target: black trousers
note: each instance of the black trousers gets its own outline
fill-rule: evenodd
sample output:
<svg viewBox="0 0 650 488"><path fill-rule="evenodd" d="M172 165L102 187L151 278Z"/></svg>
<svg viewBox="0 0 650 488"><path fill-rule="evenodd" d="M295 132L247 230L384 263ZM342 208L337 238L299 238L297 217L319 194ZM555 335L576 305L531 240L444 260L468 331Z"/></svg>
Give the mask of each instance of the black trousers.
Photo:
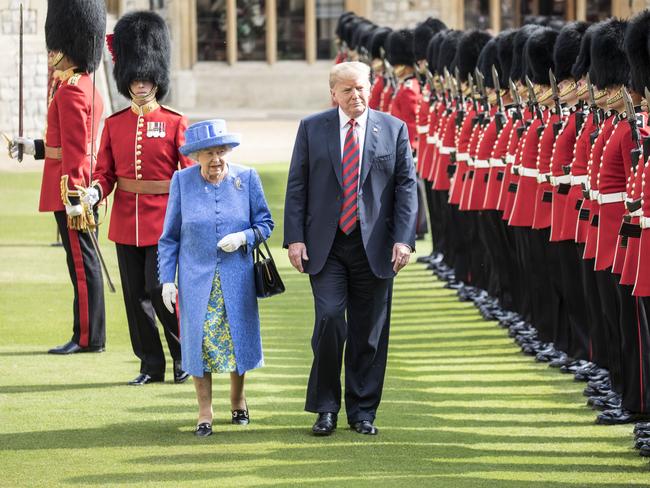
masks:
<svg viewBox="0 0 650 488"><path fill-rule="evenodd" d="M621 338L620 334L619 321L621 309L617 290L618 286L617 280L611 272L611 267L605 270L595 271L596 281L601 309L604 338L607 344L608 366L612 389L618 393L622 393L623 389L623 379L621 349Z"/></svg>
<svg viewBox="0 0 650 488"><path fill-rule="evenodd" d="M387 356L393 279L378 279L371 271L363 245L359 227L348 236L338 231L324 268L318 274L310 276L315 305L315 325L312 339L313 361L308 384L305 410L312 412L339 412L341 405L341 370L345 348L345 403L348 422L352 423L364 420L373 421L381 399Z"/></svg>
<svg viewBox="0 0 650 488"><path fill-rule="evenodd" d="M428 207L426 199L425 186L425 181L418 177L417 185L418 211L416 225L416 234L419 236L424 236L428 231L427 215L428 211Z"/></svg>
<svg viewBox="0 0 650 488"><path fill-rule="evenodd" d="M54 214L65 251L70 278L74 289L73 312L73 332L72 341L83 347L103 347L105 343L105 309L103 281L100 262L92 244L90 234L68 229L66 211L58 211Z"/></svg>
<svg viewBox="0 0 650 488"><path fill-rule="evenodd" d="M117 256L132 347L135 354L141 361L140 373L158 376L164 376L165 368L165 356L156 324L156 315L162 325L171 356L176 361L181 359L180 345L170 332L179 337L178 319L175 314L170 313L164 305L161 294L162 286L159 282L157 268L157 245L141 247L130 245L116 244Z"/></svg>
<svg viewBox="0 0 650 488"><path fill-rule="evenodd" d="M576 244L576 252L580 262L582 293L585 299L585 309L589 339L590 360L594 362L603 368L609 369L609 361L607 337L604 320L599 298L598 287L596 282L595 259L583 259L585 243Z"/></svg>

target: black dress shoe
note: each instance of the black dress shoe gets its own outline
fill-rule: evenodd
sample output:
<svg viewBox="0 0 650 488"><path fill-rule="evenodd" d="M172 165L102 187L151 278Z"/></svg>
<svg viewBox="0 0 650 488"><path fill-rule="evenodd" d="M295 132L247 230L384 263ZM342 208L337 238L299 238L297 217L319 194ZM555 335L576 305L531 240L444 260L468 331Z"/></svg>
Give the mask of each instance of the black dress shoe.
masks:
<svg viewBox="0 0 650 488"><path fill-rule="evenodd" d="M212 435L212 427L210 423L206 422L197 425L194 434L199 437L206 437Z"/></svg>
<svg viewBox="0 0 650 488"><path fill-rule="evenodd" d="M636 433L640 431L649 431L650 429L650 422L639 422L635 424L634 431Z"/></svg>
<svg viewBox="0 0 650 488"><path fill-rule="evenodd" d="M312 434L319 436L328 436L333 433L337 426L337 413L324 412L326 413L319 413L316 421L312 427Z"/></svg>
<svg viewBox="0 0 650 488"><path fill-rule="evenodd" d="M351 429L355 430L358 434L373 435L377 435L378 431L377 427L373 425L371 421L367 420L364 420L350 424Z"/></svg>
<svg viewBox="0 0 650 488"><path fill-rule="evenodd" d="M95 352L97 353L102 352L106 349L102 346L96 346L82 347L73 341L69 341L69 342L63 345L48 350L49 355L50 354L65 355L86 352Z"/></svg>
<svg viewBox="0 0 650 488"><path fill-rule="evenodd" d="M610 425L625 424L640 421L645 421L649 420L650 416L646 414L635 413L623 408L619 408L605 411L597 416L596 423L603 425Z"/></svg>
<svg viewBox="0 0 650 488"><path fill-rule="evenodd" d="M181 368L181 361L174 361L173 366L174 364L174 383L178 384L183 383L191 376Z"/></svg>
<svg viewBox="0 0 650 488"><path fill-rule="evenodd" d="M231 411L232 416L231 423L237 425L248 425L250 422L249 416L248 409L236 409Z"/></svg>
<svg viewBox="0 0 650 488"><path fill-rule="evenodd" d="M151 383L158 382L164 382L164 376L157 375L153 376L144 373L139 375L128 383L128 385L136 386L140 386Z"/></svg>

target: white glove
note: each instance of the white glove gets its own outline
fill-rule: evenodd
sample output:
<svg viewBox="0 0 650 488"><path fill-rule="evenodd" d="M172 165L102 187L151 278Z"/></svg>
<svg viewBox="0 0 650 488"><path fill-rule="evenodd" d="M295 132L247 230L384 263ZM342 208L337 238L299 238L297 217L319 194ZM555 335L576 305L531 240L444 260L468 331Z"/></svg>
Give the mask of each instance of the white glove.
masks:
<svg viewBox="0 0 650 488"><path fill-rule="evenodd" d="M78 204L79 205L65 205L65 208L67 216L73 217L81 215L83 213L83 209L82 205Z"/></svg>
<svg viewBox="0 0 650 488"><path fill-rule="evenodd" d="M168 309L170 313L174 313L175 309L174 305L176 304L177 289L175 283L164 283L162 287L162 297L164 305Z"/></svg>
<svg viewBox="0 0 650 488"><path fill-rule="evenodd" d="M35 144L33 139L22 137L15 137L9 145L9 154L12 159L17 159L19 146L21 143L23 146L23 154L34 155L35 153Z"/></svg>
<svg viewBox="0 0 650 488"><path fill-rule="evenodd" d="M80 190L82 194L81 201L89 207L93 207L99 200L99 192L96 187L92 186L94 187L85 188L82 190Z"/></svg>
<svg viewBox="0 0 650 488"><path fill-rule="evenodd" d="M246 244L246 234L243 232L235 232L237 233L232 233L225 236L217 243L217 246L226 252L233 252L245 244Z"/></svg>

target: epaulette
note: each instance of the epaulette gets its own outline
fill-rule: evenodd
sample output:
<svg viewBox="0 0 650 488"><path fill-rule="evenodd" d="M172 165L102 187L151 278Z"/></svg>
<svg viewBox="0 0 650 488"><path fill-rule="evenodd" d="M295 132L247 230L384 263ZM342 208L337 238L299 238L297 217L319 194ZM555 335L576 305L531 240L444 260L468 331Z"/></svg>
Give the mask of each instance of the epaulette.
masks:
<svg viewBox="0 0 650 488"><path fill-rule="evenodd" d="M123 113L131 109L129 108L131 107L126 107L126 108L119 110L116 112L115 112L106 118L111 118Z"/></svg>
<svg viewBox="0 0 650 488"><path fill-rule="evenodd" d="M183 116L185 115L181 112L166 105L162 105L161 103L161 107L171 112L181 116Z"/></svg>
<svg viewBox="0 0 650 488"><path fill-rule="evenodd" d="M76 73L70 77L67 82L69 84L67 85L75 86L77 85L82 75L81 73Z"/></svg>

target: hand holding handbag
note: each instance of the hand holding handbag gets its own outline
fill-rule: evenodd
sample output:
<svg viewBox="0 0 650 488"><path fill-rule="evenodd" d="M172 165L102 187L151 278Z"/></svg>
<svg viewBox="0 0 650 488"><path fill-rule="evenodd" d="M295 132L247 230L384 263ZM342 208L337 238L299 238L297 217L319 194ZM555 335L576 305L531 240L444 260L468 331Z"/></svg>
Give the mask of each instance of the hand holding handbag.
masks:
<svg viewBox="0 0 650 488"><path fill-rule="evenodd" d="M256 245L253 251L254 259L254 269L257 298L265 298L285 292L285 288L267 244L258 228L253 227L256 240ZM266 256L260 248L263 243L266 251Z"/></svg>

